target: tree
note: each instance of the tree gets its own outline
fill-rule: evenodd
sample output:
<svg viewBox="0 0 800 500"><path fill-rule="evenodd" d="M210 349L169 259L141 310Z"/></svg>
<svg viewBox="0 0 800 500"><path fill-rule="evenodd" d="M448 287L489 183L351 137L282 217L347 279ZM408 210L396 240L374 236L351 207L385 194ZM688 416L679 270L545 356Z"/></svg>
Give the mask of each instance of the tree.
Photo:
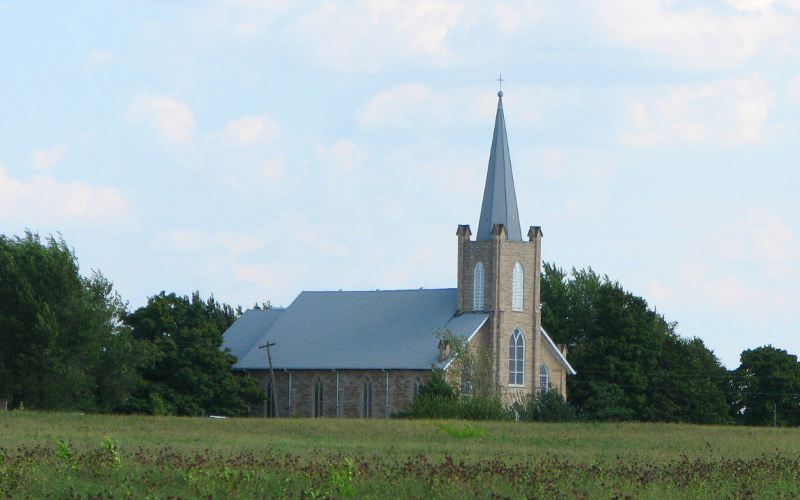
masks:
<svg viewBox="0 0 800 500"><path fill-rule="evenodd" d="M149 298L147 304L124 318L125 323L131 327L134 338L149 344L154 353L150 363L143 369L144 384L139 389L129 411L186 415L201 415L205 413L236 415L245 414L247 405L263 401L264 395L256 380L250 377L240 377L233 374L230 369L236 361L235 357L221 350L223 333L237 318L231 306L219 303L212 297L204 301L196 291L191 297L162 293Z"/></svg>
<svg viewBox="0 0 800 500"><path fill-rule="evenodd" d="M656 311L649 308L645 300L625 290L619 283L600 276L591 270L572 270L570 274L551 264L545 264L542 279L542 325L556 342L570 346L569 359L579 374L567 379L569 400L584 418L607 420L634 419L653 421L682 421L704 423L725 422L728 418L724 388L727 371L699 339L683 339L675 333L676 323L670 323Z"/></svg>
<svg viewBox="0 0 800 500"><path fill-rule="evenodd" d="M451 364L445 376L455 390L465 396L490 399L500 397L493 375L493 362L491 350L484 347L471 345L464 337L456 335L446 329L441 329L434 333L441 341L449 344L451 351Z"/></svg>
<svg viewBox="0 0 800 500"><path fill-rule="evenodd" d="M142 351L119 320L126 307L114 290L112 284L97 270L89 277L81 276L76 256L63 240L50 237L42 241L38 234L27 232L23 237L0 236L0 394L9 395L14 405L24 404L28 407L47 409L80 409L90 411L110 411L127 403L131 391L139 382L137 370L142 360Z"/></svg>
<svg viewBox="0 0 800 500"><path fill-rule="evenodd" d="M733 373L731 378L732 392L731 408L737 421L750 425L772 425L775 419L779 425L800 425L800 365L796 355L792 355L783 350L769 345L741 352L740 365Z"/></svg>

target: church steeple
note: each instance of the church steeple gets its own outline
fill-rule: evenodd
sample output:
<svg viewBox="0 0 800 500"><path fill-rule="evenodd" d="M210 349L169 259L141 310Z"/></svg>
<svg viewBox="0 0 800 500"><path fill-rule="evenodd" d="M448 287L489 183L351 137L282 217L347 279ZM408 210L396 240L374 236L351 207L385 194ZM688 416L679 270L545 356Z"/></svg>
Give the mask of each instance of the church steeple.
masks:
<svg viewBox="0 0 800 500"><path fill-rule="evenodd" d="M495 224L504 224L508 240L517 241L522 241L521 231L513 177L502 102L503 92L498 91L498 105L482 205L477 236L478 241L492 239L492 229Z"/></svg>

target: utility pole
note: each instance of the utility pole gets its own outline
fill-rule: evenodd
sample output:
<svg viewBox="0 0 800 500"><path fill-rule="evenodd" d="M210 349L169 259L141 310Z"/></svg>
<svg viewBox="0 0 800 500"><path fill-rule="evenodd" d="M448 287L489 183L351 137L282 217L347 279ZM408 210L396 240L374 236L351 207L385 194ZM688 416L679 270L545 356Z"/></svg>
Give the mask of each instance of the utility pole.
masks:
<svg viewBox="0 0 800 500"><path fill-rule="evenodd" d="M777 406L775 401L773 401L773 427L777 427Z"/></svg>
<svg viewBox="0 0 800 500"><path fill-rule="evenodd" d="M274 342L268 342L258 347L259 349L266 348L269 369L270 373L271 385L271 391L270 397L274 416L277 418L278 414L277 395L275 378L271 358L271 354L270 347L276 345Z"/></svg>

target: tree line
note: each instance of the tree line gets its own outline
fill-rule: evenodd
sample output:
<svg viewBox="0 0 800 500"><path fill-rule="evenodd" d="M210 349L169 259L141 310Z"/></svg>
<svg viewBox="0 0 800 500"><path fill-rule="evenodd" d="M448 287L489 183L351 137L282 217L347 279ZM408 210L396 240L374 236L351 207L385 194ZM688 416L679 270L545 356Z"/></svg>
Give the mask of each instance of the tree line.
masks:
<svg viewBox="0 0 800 500"><path fill-rule="evenodd" d="M240 415L245 413L248 405L260 401L264 395L253 378L235 376L230 370L236 358L221 350L222 334L242 312L211 298L203 300L197 292L188 297L162 292L149 298L146 305L130 312L107 278L96 270L87 278L80 274L76 255L63 239L50 237L43 240L36 234L28 232L22 237L0 236L0 398L9 399L11 407L24 407L47 410L70 410L156 414L193 415L211 414Z"/></svg>
<svg viewBox="0 0 800 500"><path fill-rule="evenodd" d="M74 251L61 238L43 238L29 232L20 237L0 236L0 399L10 399L10 406L52 410L188 415L217 414L242 415L265 397L254 378L235 376L230 370L236 358L221 350L223 333L243 311L195 293L188 296L161 292L147 299L147 304L132 312L99 270L82 277ZM699 338L686 339L676 334L676 328L644 300L590 269L567 271L547 263L542 274L542 323L555 342L568 345L568 359L579 374L568 378L568 402L559 402L553 393L545 393L520 404L516 414L533 419L629 420L764 425L800 425L800 365L796 356L769 345L743 351L739 368L728 371ZM437 377L415 405L418 413L430 416L440 410L424 398L446 397L446 415L482 418L508 414L480 378L484 365L480 353L461 358L471 364L473 400L462 399L460 387L448 392Z"/></svg>
<svg viewBox="0 0 800 500"><path fill-rule="evenodd" d="M684 338L676 334L677 323L668 321L643 299L626 290L618 283L589 269L566 271L549 263L544 265L542 280L542 325L555 342L568 345L568 359L578 373L567 379L568 396L578 415L591 420L630 420L705 423L738 423L752 425L800 425L800 365L796 356L770 345L749 349L741 353L740 366L729 372L700 338Z"/></svg>

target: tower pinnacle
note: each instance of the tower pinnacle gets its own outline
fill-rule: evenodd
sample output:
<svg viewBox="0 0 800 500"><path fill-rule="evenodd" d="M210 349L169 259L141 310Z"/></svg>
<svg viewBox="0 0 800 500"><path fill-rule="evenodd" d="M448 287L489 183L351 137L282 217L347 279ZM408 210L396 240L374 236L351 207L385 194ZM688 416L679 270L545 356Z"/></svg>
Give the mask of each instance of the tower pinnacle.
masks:
<svg viewBox="0 0 800 500"><path fill-rule="evenodd" d="M503 94L501 89L498 93L498 104L482 205L478 228L477 240L492 240L492 229L495 224L503 224L506 229L508 240L522 241L521 231L511 163L505 123L502 98Z"/></svg>

